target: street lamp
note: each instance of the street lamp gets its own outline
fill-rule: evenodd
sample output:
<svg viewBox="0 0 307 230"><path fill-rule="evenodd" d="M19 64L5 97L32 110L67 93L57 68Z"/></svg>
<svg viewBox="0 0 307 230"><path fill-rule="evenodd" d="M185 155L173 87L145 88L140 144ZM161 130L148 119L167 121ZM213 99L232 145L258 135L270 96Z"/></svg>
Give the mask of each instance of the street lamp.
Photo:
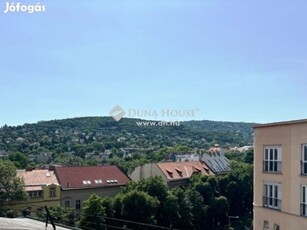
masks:
<svg viewBox="0 0 307 230"><path fill-rule="evenodd" d="M228 228L229 230L231 226L230 223L230 219L239 219L239 216L228 216L228 221L229 219L228 224Z"/></svg>

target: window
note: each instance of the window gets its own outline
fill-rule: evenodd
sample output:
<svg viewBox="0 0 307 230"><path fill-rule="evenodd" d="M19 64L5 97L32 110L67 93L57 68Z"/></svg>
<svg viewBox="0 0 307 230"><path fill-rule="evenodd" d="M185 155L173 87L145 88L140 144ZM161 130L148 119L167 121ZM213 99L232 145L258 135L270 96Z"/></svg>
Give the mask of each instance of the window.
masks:
<svg viewBox="0 0 307 230"><path fill-rule="evenodd" d="M81 208L81 200L76 200L76 202L75 206L77 210L80 210Z"/></svg>
<svg viewBox="0 0 307 230"><path fill-rule="evenodd" d="M307 144L304 144L302 147L302 154L301 169L301 174L303 175L307 175Z"/></svg>
<svg viewBox="0 0 307 230"><path fill-rule="evenodd" d="M281 160L281 147L279 146L266 146L264 149L264 161L263 170L266 172L281 172L281 165L282 167Z"/></svg>
<svg viewBox="0 0 307 230"><path fill-rule="evenodd" d="M30 191L29 193L29 197L32 198L37 198L42 197L43 194L42 191Z"/></svg>
<svg viewBox="0 0 307 230"><path fill-rule="evenodd" d="M91 181L89 180L83 180L83 184L86 185L87 184L91 184Z"/></svg>
<svg viewBox="0 0 307 230"><path fill-rule="evenodd" d="M57 188L53 187L49 189L49 197L56 197L56 189Z"/></svg>
<svg viewBox="0 0 307 230"><path fill-rule="evenodd" d="M274 224L274 230L280 230L280 226L278 224Z"/></svg>
<svg viewBox="0 0 307 230"><path fill-rule="evenodd" d="M269 230L269 222L268 221L264 221L263 230Z"/></svg>
<svg viewBox="0 0 307 230"><path fill-rule="evenodd" d="M302 185L301 188L301 215L303 216L307 216L307 185Z"/></svg>
<svg viewBox="0 0 307 230"><path fill-rule="evenodd" d="M64 203L64 207L66 208L70 208L70 201L69 200L65 200Z"/></svg>
<svg viewBox="0 0 307 230"><path fill-rule="evenodd" d="M281 210L281 185L277 183L266 183L264 184L264 188L263 195L264 193L263 200L263 206L266 207L274 209Z"/></svg>

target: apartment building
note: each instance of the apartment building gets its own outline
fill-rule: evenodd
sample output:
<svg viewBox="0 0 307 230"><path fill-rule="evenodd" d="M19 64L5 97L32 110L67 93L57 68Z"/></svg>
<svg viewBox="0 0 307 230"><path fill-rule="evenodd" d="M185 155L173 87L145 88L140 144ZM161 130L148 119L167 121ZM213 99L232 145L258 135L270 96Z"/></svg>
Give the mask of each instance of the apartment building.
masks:
<svg viewBox="0 0 307 230"><path fill-rule="evenodd" d="M133 181L137 181L151 177L156 176L161 176L163 181L167 186L171 188L175 187L184 186L188 184L190 179L192 175L199 173L203 175L215 175L210 169L207 165L202 162L198 161L192 162L169 162L155 163L151 163L136 167L129 176Z"/></svg>
<svg viewBox="0 0 307 230"><path fill-rule="evenodd" d="M254 221L253 219L254 230L300 230L307 229L307 119L303 120L299 120L258 125L254 127Z"/></svg>
<svg viewBox="0 0 307 230"><path fill-rule="evenodd" d="M60 187L57 179L53 171L50 171L46 169L30 169L26 170L17 170L17 176L23 178L25 191L28 193L28 199L21 201L12 201L7 204L11 209L16 210L21 210L26 207L29 207L32 212L34 212L38 210L42 210L46 205L49 207L56 206L60 206Z"/></svg>
<svg viewBox="0 0 307 230"><path fill-rule="evenodd" d="M95 194L102 197L109 196L111 197L117 195L122 189L130 180L118 167L114 166L76 166L72 167L55 167L55 174L58 180L61 187L61 206L67 208L74 208L77 212L81 211L83 202L88 199L90 195Z"/></svg>

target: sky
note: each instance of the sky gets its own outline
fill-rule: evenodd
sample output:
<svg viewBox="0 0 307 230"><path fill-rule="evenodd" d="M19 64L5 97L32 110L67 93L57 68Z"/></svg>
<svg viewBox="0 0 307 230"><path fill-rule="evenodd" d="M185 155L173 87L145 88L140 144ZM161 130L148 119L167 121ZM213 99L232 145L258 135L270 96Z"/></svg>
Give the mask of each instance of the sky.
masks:
<svg viewBox="0 0 307 230"><path fill-rule="evenodd" d="M126 112L126 117L153 118L143 114L155 111L160 115L161 111L174 111L173 116L162 118L172 120L197 120L238 121L263 123L307 118L307 13L307 0L284 1L276 0L233 0L229 1L215 0L87 0L44 0L39 3L45 6L46 11L30 13L18 11L4 13L6 6L12 1L0 1L0 125L20 125L37 121L89 116L108 116L112 108L118 105ZM18 1L25 6L38 4L38 1ZM194 111L193 116L189 116L186 111Z"/></svg>

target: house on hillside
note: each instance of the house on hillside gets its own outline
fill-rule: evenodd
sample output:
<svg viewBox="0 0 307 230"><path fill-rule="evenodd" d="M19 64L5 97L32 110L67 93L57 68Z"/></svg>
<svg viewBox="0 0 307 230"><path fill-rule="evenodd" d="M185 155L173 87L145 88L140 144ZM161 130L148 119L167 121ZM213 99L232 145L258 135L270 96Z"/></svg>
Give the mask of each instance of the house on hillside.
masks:
<svg viewBox="0 0 307 230"><path fill-rule="evenodd" d="M89 198L91 194L95 194L102 197L107 196L114 196L118 194L122 189L130 180L120 169L115 166L74 166L72 167L55 167L55 173L57 178L61 186L61 206L68 208L73 208L78 211L82 208L82 204L85 200Z"/></svg>
<svg viewBox="0 0 307 230"><path fill-rule="evenodd" d="M173 153L169 154L169 160L175 162L192 162L199 161L200 159L200 155L198 154L178 154Z"/></svg>
<svg viewBox="0 0 307 230"><path fill-rule="evenodd" d="M148 178L154 176L161 176L166 185L171 188L174 187L183 186L187 185L191 176L195 174L210 175L214 175L214 174L207 165L199 161L192 162L171 162L155 163L151 163L136 167L133 172L129 176L133 181L137 181Z"/></svg>
<svg viewBox="0 0 307 230"><path fill-rule="evenodd" d="M14 201L9 204L10 208L16 210L20 210L25 207L29 207L32 212L38 210L43 209L46 204L49 207L56 206L60 206L60 187L57 179L53 171L49 171L48 169L29 169L27 170L17 170L17 176L23 178L25 190L28 194L28 199L23 201Z"/></svg>

